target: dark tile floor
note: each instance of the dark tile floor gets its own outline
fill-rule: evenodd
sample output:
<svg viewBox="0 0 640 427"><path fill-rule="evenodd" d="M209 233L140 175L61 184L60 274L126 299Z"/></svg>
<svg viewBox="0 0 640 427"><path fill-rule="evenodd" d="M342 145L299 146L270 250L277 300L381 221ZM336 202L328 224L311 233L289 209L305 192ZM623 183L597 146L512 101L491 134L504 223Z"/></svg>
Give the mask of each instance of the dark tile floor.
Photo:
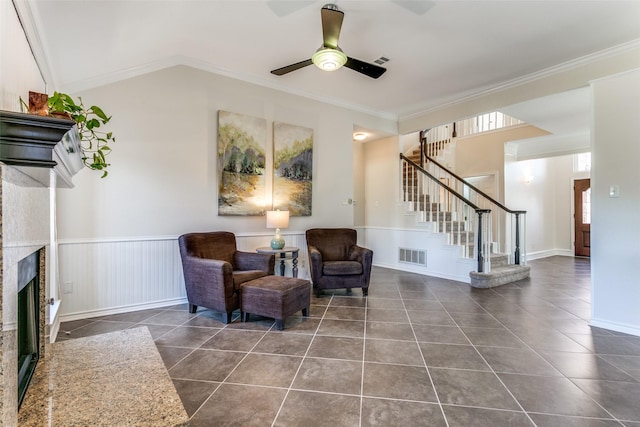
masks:
<svg viewBox="0 0 640 427"><path fill-rule="evenodd" d="M235 314L232 324L222 324L218 313L203 309L190 315L185 305L62 323L59 339L68 339L144 325L149 328L194 426L499 426L640 426L640 338L589 326L590 306L590 268L588 259L553 257L530 262L532 278L494 289L480 290L452 281L374 267L368 299L355 289L350 297L341 291L313 298L309 318L289 317L282 332L276 331L271 320L256 318L243 325Z"/></svg>

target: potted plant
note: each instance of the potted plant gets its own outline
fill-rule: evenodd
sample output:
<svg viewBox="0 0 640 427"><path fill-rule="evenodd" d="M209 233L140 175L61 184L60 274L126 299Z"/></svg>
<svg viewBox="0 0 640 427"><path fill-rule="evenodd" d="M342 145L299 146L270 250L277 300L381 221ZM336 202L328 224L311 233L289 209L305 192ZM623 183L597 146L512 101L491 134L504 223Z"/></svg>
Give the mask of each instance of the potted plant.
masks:
<svg viewBox="0 0 640 427"><path fill-rule="evenodd" d="M107 168L110 164L106 162L106 157L111 151L110 143L115 142L115 138L111 132L105 132L101 127L109 122L111 117L106 115L100 107L94 105L89 107L85 106L81 97L77 97L77 102L67 94L58 92L54 92L53 96L48 98L48 114L52 116L62 116L70 118L76 122L82 146L82 150L83 154L82 159L85 166L93 170L102 171L102 179L108 175Z"/></svg>

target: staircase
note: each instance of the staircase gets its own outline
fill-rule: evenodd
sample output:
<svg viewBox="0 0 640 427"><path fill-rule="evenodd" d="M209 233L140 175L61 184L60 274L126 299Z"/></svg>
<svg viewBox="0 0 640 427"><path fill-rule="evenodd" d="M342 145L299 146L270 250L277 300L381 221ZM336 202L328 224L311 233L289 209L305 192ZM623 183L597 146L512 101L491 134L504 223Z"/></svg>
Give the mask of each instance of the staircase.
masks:
<svg viewBox="0 0 640 427"><path fill-rule="evenodd" d="M417 222L430 224L435 232L445 234L447 243L460 247L460 257L477 260L477 270L470 272L470 286L478 288L489 288L503 285L528 278L530 273L530 267L525 264L525 255L520 248L520 236L524 236L524 217L527 212L510 210L464 181L428 156L422 157L424 167L420 166L421 150L415 150L407 156L400 154L402 165L403 200L406 204L408 211L417 214Z"/></svg>

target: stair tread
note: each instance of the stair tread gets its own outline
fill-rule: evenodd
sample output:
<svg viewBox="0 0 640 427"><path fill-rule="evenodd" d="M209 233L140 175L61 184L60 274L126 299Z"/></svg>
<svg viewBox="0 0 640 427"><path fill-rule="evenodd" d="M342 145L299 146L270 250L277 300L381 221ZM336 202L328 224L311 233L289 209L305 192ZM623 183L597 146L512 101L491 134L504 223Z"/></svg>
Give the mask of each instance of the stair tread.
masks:
<svg viewBox="0 0 640 427"><path fill-rule="evenodd" d="M487 276L492 275L501 275L508 274L514 272L525 271L529 271L530 267L526 265L519 265L509 264L511 265L492 266L490 273L478 272L471 272L472 274L480 276L483 275Z"/></svg>

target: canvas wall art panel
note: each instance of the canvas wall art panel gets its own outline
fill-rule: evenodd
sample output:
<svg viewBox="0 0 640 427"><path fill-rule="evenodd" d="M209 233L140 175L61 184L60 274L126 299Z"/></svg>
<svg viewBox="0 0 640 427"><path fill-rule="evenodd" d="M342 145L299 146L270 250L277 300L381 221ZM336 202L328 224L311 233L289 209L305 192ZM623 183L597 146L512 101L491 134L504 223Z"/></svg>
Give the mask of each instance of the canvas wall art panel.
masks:
<svg viewBox="0 0 640 427"><path fill-rule="evenodd" d="M218 119L218 215L263 215L264 211L266 184L265 180L267 127L265 119L219 110Z"/></svg>
<svg viewBox="0 0 640 427"><path fill-rule="evenodd" d="M273 202L273 209L289 210L291 216L310 216L312 212L313 143L313 129L279 122L274 122L273 127L274 155Z"/></svg>

